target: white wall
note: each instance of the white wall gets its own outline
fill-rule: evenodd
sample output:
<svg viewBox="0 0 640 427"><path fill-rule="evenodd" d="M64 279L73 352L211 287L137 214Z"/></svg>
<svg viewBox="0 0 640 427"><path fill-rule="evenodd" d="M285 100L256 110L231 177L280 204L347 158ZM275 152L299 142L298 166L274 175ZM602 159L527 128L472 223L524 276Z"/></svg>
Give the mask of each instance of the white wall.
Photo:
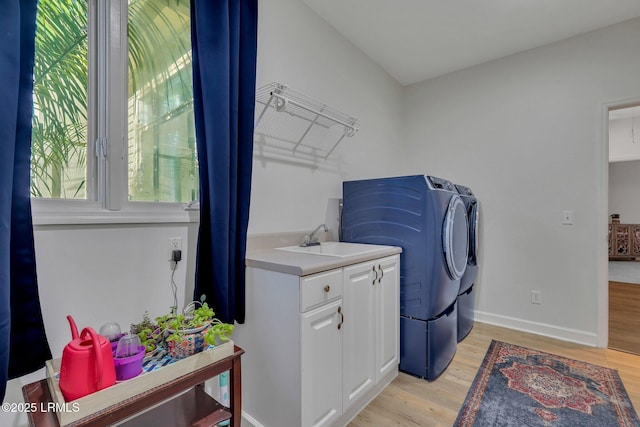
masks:
<svg viewBox="0 0 640 427"><path fill-rule="evenodd" d="M640 223L640 161L632 161L628 162L618 162L609 164L609 215L616 213L620 215L620 219L621 223L629 223L636 224Z"/></svg>
<svg viewBox="0 0 640 427"><path fill-rule="evenodd" d="M259 145L255 151L253 170L251 209L249 233L311 230L326 220L328 199L342 197L342 180L398 173L404 160L400 123L400 114L402 102L402 87L299 0L271 0L260 3L259 16L257 80L257 87L276 81L284 84L317 100L360 119L360 131L353 137L344 139L327 161L305 162L294 157L262 155Z"/></svg>
<svg viewBox="0 0 640 427"><path fill-rule="evenodd" d="M60 357L65 344L72 339L66 317L69 313L73 316L79 328L91 326L97 331L101 325L109 321L117 321L125 332L131 323L140 321L146 309L152 318L168 312L173 303L173 295L171 287L171 270L168 255L168 238L179 237L183 239L183 261L178 264L174 279L178 289L177 295L180 306L192 297L196 224L185 224L41 225L34 227L37 269L40 297L46 333L54 357ZM22 402L20 387L44 376L44 370L9 382L5 402ZM25 415L0 413L0 425L26 425Z"/></svg>
<svg viewBox="0 0 640 427"><path fill-rule="evenodd" d="M122 225L117 227L101 225L79 226L71 228L62 228L58 226L41 226L37 228L35 237L40 296L47 335L54 355L60 355L64 345L71 339L66 314L72 314L79 328L90 325L96 329L108 321L116 321L127 331L131 323L141 321L143 312L147 309L152 318L168 312L173 304L173 296L171 282L172 270L168 255L168 238L179 237L188 242L188 227L179 224L171 226L143 225ZM183 248L183 261L178 263L174 280L179 289L177 294L179 306L185 302L186 260L191 259L195 249L186 244ZM193 290L193 277L189 276L189 290Z"/></svg>
<svg viewBox="0 0 640 427"><path fill-rule="evenodd" d="M411 171L426 171L472 188L482 202L482 251L477 302L478 319L594 344L606 312L598 317L598 294L606 279L602 270L605 263L602 248L606 241L606 185L606 157L602 110L604 104L640 95L640 20L637 19L550 45L507 57L405 88L405 123L410 150L407 160ZM574 225L561 225L563 210L574 210ZM541 290L542 305L531 305L530 290Z"/></svg>

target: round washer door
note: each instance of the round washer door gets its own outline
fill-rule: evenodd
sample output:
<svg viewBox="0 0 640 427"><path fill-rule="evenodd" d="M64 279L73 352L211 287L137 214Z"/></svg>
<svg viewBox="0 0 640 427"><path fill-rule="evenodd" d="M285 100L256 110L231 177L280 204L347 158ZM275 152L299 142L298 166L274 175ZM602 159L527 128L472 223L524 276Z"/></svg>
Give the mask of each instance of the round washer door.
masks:
<svg viewBox="0 0 640 427"><path fill-rule="evenodd" d="M478 257L479 235L479 207L477 202L473 202L471 206L469 212L469 259L468 261L470 265L476 265Z"/></svg>
<svg viewBox="0 0 640 427"><path fill-rule="evenodd" d="M467 213L464 203L459 195L453 195L449 202L445 217L443 229L443 250L448 272L452 280L457 280L461 278L466 270L469 246L469 235Z"/></svg>

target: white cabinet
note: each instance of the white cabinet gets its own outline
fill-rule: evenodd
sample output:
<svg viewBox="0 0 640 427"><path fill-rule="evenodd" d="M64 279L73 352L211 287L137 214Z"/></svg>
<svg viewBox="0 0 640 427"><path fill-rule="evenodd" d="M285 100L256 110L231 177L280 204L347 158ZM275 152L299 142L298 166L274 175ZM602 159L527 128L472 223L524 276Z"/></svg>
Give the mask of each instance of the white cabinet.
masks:
<svg viewBox="0 0 640 427"><path fill-rule="evenodd" d="M397 367L399 362L399 300L398 283L399 279L398 256L393 256L343 268L344 312L350 314L344 324L343 339L343 405L347 407L367 393L374 385Z"/></svg>
<svg viewBox="0 0 640 427"><path fill-rule="evenodd" d="M342 382L342 340L341 327L342 299L302 315L301 346L302 394L302 426L331 426L342 414L342 394L336 385Z"/></svg>
<svg viewBox="0 0 640 427"><path fill-rule="evenodd" d="M345 322L343 334L343 388L344 392L343 403L345 407L360 398L374 386L376 379L375 348L376 340L376 307L374 299L375 295L375 265L373 261L344 268L344 310L347 317Z"/></svg>
<svg viewBox="0 0 640 427"><path fill-rule="evenodd" d="M243 425L313 427L345 425L377 395L398 374L399 322L399 255L394 255L301 277L277 271L247 267L245 324L236 326L233 340L247 352L243 356L242 394L243 400Z"/></svg>
<svg viewBox="0 0 640 427"><path fill-rule="evenodd" d="M395 256L382 259L377 262L377 270L382 274L376 287L377 320L376 326L377 330L376 361L376 378L379 380L398 367L400 354L399 345L400 312L399 287L399 257Z"/></svg>

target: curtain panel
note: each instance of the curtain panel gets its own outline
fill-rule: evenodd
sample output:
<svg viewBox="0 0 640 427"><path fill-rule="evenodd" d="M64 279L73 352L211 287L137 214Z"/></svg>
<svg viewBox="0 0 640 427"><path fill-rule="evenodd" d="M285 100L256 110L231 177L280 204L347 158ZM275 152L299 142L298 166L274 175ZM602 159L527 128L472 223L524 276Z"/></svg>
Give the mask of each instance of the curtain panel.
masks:
<svg viewBox="0 0 640 427"><path fill-rule="evenodd" d="M0 157L0 360L1 393L4 400L7 379L20 376L41 368L46 360L51 358L51 353L46 339L38 294L30 195L30 169L33 75L37 0L8 0L3 3L3 12L0 16L0 99L0 141L3 153Z"/></svg>
<svg viewBox="0 0 640 427"><path fill-rule="evenodd" d="M200 227L198 237L194 299L198 301L203 294L216 312L217 317L228 323L244 323L246 237L248 224L252 166L257 36L257 0L191 0L192 57L195 125L200 177Z"/></svg>

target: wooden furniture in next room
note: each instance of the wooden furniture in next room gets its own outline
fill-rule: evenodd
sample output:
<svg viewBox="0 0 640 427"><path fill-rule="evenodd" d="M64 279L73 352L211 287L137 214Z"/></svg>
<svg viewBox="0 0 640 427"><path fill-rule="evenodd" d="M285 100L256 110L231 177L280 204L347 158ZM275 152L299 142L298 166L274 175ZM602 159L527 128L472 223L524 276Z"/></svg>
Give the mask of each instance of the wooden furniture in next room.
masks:
<svg viewBox="0 0 640 427"><path fill-rule="evenodd" d="M608 252L610 260L635 260L636 258L640 259L640 224L609 224L608 243Z"/></svg>

